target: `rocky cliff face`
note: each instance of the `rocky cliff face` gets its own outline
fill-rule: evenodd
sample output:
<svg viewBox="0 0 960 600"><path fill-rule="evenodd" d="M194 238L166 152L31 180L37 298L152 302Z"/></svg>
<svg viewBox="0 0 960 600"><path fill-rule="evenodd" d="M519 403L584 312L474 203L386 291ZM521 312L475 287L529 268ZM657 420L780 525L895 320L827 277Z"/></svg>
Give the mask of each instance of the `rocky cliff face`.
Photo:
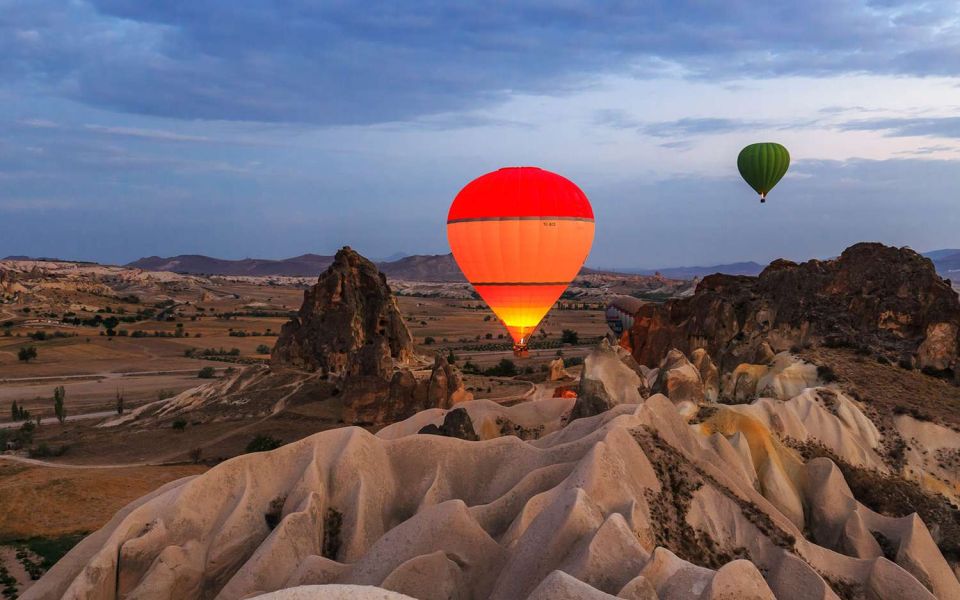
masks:
<svg viewBox="0 0 960 600"><path fill-rule="evenodd" d="M692 297L641 306L632 329L623 337L637 361L653 367L674 347L688 354L702 347L719 363L721 371L728 372L741 363L767 363L771 354L810 344L857 347L895 361L907 361L922 369L957 371L960 328L960 300L948 283L938 276L931 262L910 249L889 247L876 243L859 243L847 249L838 258L824 261L814 260L799 264L784 260L775 261L757 277L715 275L704 278Z"/></svg>
<svg viewBox="0 0 960 600"><path fill-rule="evenodd" d="M346 246L336 254L333 264L320 277L318 283L304 294L304 302L297 316L283 327L272 353L273 366L298 368L341 377L373 376L383 378L391 378L395 363L407 363L413 356L412 338L401 316L385 277L374 264Z"/></svg>

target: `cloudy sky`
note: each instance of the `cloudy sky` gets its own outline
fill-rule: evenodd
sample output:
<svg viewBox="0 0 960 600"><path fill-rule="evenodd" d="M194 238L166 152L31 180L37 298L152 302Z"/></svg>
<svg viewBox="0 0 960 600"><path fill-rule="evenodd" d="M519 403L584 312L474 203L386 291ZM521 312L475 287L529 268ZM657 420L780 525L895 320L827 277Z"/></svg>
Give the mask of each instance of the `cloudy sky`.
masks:
<svg viewBox="0 0 960 600"><path fill-rule="evenodd" d="M956 1L823 0L607 2L529 0L509 2L244 0L0 0L0 253L124 262L146 255L198 253L230 258L328 254L347 243L369 256L448 252L444 216L455 193L472 178L504 165L536 165L564 174L586 191L597 215L597 236L588 265L605 267L648 267L832 256L854 241L873 240L924 250L960 246L960 6ZM780 141L792 151L792 168L764 206L739 178L734 161L741 146L757 141Z"/></svg>

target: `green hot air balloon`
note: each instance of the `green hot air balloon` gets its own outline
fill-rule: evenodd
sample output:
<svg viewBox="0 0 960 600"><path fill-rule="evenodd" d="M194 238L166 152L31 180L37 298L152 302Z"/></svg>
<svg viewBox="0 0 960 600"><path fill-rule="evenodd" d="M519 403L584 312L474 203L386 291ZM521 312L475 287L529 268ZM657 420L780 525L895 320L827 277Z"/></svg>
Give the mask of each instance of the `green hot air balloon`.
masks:
<svg viewBox="0 0 960 600"><path fill-rule="evenodd" d="M740 173L743 178L760 196L761 203L765 202L766 195L779 181L788 170L790 159L789 153L783 145L777 143L767 142L748 145L738 154L737 165Z"/></svg>

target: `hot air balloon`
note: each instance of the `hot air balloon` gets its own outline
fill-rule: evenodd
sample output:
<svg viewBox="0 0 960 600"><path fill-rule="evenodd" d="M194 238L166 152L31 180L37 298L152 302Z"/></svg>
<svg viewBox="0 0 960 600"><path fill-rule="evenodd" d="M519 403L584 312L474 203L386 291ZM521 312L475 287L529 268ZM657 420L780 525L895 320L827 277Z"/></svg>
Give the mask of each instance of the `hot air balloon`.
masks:
<svg viewBox="0 0 960 600"><path fill-rule="evenodd" d="M789 153L785 147L777 143L767 142L748 145L738 154L737 165L740 173L743 178L760 196L761 203L765 202L767 193L775 186L787 171L790 161Z"/></svg>
<svg viewBox="0 0 960 600"><path fill-rule="evenodd" d="M514 340L514 354L526 356L528 341L540 322L580 270L590 250L594 233L594 215L587 197L575 184L560 175L534 167L510 167L485 174L466 185L454 199L448 214L447 233L453 256L467 279L505 326Z"/></svg>

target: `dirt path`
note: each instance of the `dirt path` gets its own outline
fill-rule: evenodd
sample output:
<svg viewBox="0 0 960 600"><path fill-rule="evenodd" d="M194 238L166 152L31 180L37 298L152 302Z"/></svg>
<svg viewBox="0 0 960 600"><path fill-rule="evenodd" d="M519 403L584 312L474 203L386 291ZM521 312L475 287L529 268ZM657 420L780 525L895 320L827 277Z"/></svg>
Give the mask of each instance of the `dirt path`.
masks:
<svg viewBox="0 0 960 600"><path fill-rule="evenodd" d="M111 469L135 467L156 466L162 466L161 464L150 462L85 465L81 465L44 461L15 455L1 454L0 459L6 461L34 466L54 468L81 469Z"/></svg>

